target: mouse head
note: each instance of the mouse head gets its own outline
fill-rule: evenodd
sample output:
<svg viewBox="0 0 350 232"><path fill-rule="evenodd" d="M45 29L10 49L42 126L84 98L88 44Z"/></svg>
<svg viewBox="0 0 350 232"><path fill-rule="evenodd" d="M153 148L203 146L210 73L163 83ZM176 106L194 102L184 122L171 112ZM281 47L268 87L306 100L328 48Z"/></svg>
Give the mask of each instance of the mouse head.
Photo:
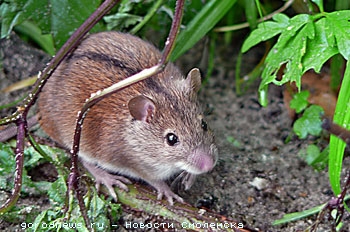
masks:
<svg viewBox="0 0 350 232"><path fill-rule="evenodd" d="M163 91L150 91L154 94L142 95L136 96L129 101L128 106L132 121L131 125L134 137L130 140L135 151L143 153L142 159L149 168L160 169L159 172L163 172L166 178L182 170L186 171L192 174L200 174L212 170L216 163L218 154L213 135L204 119L197 101L197 93L201 85L201 77L198 69L192 69L187 76L187 78L170 76L156 82L164 84ZM153 86L154 90L160 89Z"/></svg>

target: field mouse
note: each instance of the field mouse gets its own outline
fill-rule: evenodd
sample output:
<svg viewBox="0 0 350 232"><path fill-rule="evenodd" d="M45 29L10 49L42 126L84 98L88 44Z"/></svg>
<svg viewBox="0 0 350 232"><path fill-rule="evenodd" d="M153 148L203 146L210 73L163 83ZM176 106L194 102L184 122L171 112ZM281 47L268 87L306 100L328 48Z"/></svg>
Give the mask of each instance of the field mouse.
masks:
<svg viewBox="0 0 350 232"><path fill-rule="evenodd" d="M163 72L157 75L126 88L102 100L89 110L83 125L79 156L84 165L95 178L97 186L104 183L113 198L117 197L112 186L116 185L125 190L129 190L125 184L131 183L126 177L130 177L146 181L158 191L158 200L165 196L170 204L175 200L182 202L182 198L171 191L165 180L181 172L187 174L187 179L184 183L188 189L193 181L195 175L208 172L215 166L218 154L213 135L203 118L197 99L197 95L201 82L199 70L195 69L191 70L186 79L173 64L169 63ZM87 36L76 49L60 64L46 84L40 94L38 102L39 114L39 122L44 131L54 140L70 149L72 144L77 114L90 95L159 62L161 54L154 46L132 35L118 32L101 32Z"/></svg>

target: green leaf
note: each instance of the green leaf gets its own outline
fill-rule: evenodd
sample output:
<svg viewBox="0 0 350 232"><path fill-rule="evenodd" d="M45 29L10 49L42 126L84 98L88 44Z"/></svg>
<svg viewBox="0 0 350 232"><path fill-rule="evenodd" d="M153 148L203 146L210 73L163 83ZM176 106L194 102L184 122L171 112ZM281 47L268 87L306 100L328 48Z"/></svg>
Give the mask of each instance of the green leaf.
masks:
<svg viewBox="0 0 350 232"><path fill-rule="evenodd" d="M2 20L1 29L1 38L8 36L13 29L14 26L18 25L27 20L31 20L36 21L40 28L45 29L50 28L50 19L49 21L50 13L50 9L48 6L48 0L39 1L31 0L14 0L9 2L1 4L1 12L0 10Z"/></svg>
<svg viewBox="0 0 350 232"><path fill-rule="evenodd" d="M55 53L55 48L53 42L52 35L48 34L43 35L40 29L36 25L31 22L27 21L24 21L24 22L20 24L15 27L15 31L25 35L32 39L34 41L46 52L50 55L53 56Z"/></svg>
<svg viewBox="0 0 350 232"><path fill-rule="evenodd" d="M71 35L94 11L100 4L101 0L74 0L76 1L58 0L53 1L47 0L13 0L8 3L4 3L1 5L0 12L2 20L1 23L1 38L8 36L14 26L21 24L25 21L29 20L36 24L41 29L43 34L51 33L53 37L56 49L60 48L63 44ZM102 29L99 24L91 31L96 31Z"/></svg>
<svg viewBox="0 0 350 232"><path fill-rule="evenodd" d="M308 108L305 111L302 117L296 120L293 126L293 129L300 139L304 139L309 134L316 136L317 136L321 133L322 129L321 124L321 114L323 113L323 109L319 106L315 105L313 105Z"/></svg>
<svg viewBox="0 0 350 232"><path fill-rule="evenodd" d="M51 8L51 33L53 34L54 40L56 47L60 48L66 41L83 22L91 15L100 4L100 0L77 0L73 1L59 0L49 1ZM91 31L93 32L97 30L96 27Z"/></svg>
<svg viewBox="0 0 350 232"><path fill-rule="evenodd" d="M244 3L245 14L247 18L247 20L249 24L251 29L254 29L256 27L258 16L257 18L257 13L256 0L245 0Z"/></svg>
<svg viewBox="0 0 350 232"><path fill-rule="evenodd" d="M317 157L315 157L315 158L311 164L311 165L315 170L319 171L323 170L327 167L329 158L329 146L327 146L324 150L323 149Z"/></svg>
<svg viewBox="0 0 350 232"><path fill-rule="evenodd" d="M295 221L301 219L315 214L319 212L323 209L326 204L322 204L324 205L317 206L313 208L300 212L285 214L282 219L275 220L272 224L273 225L278 225L283 224L289 222Z"/></svg>
<svg viewBox="0 0 350 232"><path fill-rule="evenodd" d="M46 210L42 212L35 218L33 225L33 231L39 231L41 230L41 226L44 225L42 224L46 222L44 220L47 216L47 211L49 210Z"/></svg>
<svg viewBox="0 0 350 232"><path fill-rule="evenodd" d="M176 42L175 47L171 55L171 61L175 60L190 48L204 36L208 32L214 27L217 23L236 2L237 0L224 1L220 0L213 0L206 3L203 8L191 21L186 27L183 31L181 31L178 37Z"/></svg>
<svg viewBox="0 0 350 232"><path fill-rule="evenodd" d="M309 209L305 210L301 212L297 212L286 214L283 217L283 218L276 220L271 224L274 225L278 225L294 221L302 219L318 213L326 206L326 203ZM350 195L346 195L344 201L348 201L350 199Z"/></svg>
<svg viewBox="0 0 350 232"><path fill-rule="evenodd" d="M321 152L319 148L319 147L314 144L310 144L312 145L307 146L306 151L300 151L300 155L307 163L307 164L311 166L316 170L320 171L324 169L327 165L328 159L329 149L325 149Z"/></svg>
<svg viewBox="0 0 350 232"><path fill-rule="evenodd" d="M346 10L342 11L338 11L330 13L326 15L329 25L329 26L333 31L333 35L335 36L337 44L340 54L347 60L349 60L350 56L350 12L349 10Z"/></svg>
<svg viewBox="0 0 350 232"><path fill-rule="evenodd" d="M6 190L10 190L12 187L8 180L13 174L14 173L15 163L14 154L11 147L8 144L0 143L0 188Z"/></svg>
<svg viewBox="0 0 350 232"><path fill-rule="evenodd" d="M142 21L143 17L136 15L130 13L136 5L136 4L140 3L140 0L136 1L123 0L120 4L117 12L114 14L106 16L102 19L107 23L107 30L113 30L111 29L118 30L128 27Z"/></svg>
<svg viewBox="0 0 350 232"><path fill-rule="evenodd" d="M306 150L306 156L304 157L306 162L310 165L314 162L314 161L320 154L320 150L316 145L312 144L308 146Z"/></svg>
<svg viewBox="0 0 350 232"><path fill-rule="evenodd" d="M296 110L296 113L300 113L302 111L309 105L308 98L310 94L309 91L302 91L298 93L296 93L293 97L293 98L290 103L290 106L291 108Z"/></svg>
<svg viewBox="0 0 350 232"><path fill-rule="evenodd" d="M265 107L266 105L267 107L268 101L267 97L268 89L268 85L264 85L263 87L260 83L259 92L259 101L261 105Z"/></svg>
<svg viewBox="0 0 350 232"><path fill-rule="evenodd" d="M114 15L105 16L104 19L107 24L107 28L108 30L125 28L135 24L141 21L142 21L143 18L141 16L129 14L127 13L118 13Z"/></svg>
<svg viewBox="0 0 350 232"><path fill-rule="evenodd" d="M26 0L22 0L22 1L5 2L1 3L0 8L1 33L1 37L0 38L3 38L9 35L12 30L14 26L18 24L18 21L23 22L20 19L20 9L24 9L23 8L25 4Z"/></svg>
<svg viewBox="0 0 350 232"><path fill-rule="evenodd" d="M330 139L330 148L328 168L329 168L329 175L330 181L334 194L337 195L341 192L340 178L345 147L346 146L345 142L335 136L332 135ZM350 61L348 60L346 65L346 69L344 75L341 87L339 94L337 103L333 119L335 123L349 130L350 128L350 90L349 92L350 86Z"/></svg>
<svg viewBox="0 0 350 232"><path fill-rule="evenodd" d="M313 28L312 27L312 23L310 26L311 20L311 16L307 14L299 14L290 19L288 24L287 26L283 31L277 42L276 47L277 49L286 47L287 45L292 46L292 44L288 44L289 41L297 34L302 34L302 36L306 38L307 37L313 38L314 34Z"/></svg>
<svg viewBox="0 0 350 232"><path fill-rule="evenodd" d="M42 158L42 156L32 147L30 147L26 149L25 148L24 155L26 159L25 160L25 164L24 164L26 168L32 168L36 166Z"/></svg>
<svg viewBox="0 0 350 232"><path fill-rule="evenodd" d="M266 66L262 74L262 81L259 88L260 89L272 82L277 85L281 85L287 82L291 81L295 82L299 90L300 88L300 82L301 76L305 71L302 64L302 58L306 52L307 38L314 38L314 32L312 24L309 15L302 14L296 16L290 20L286 28L283 32L275 45L271 50L265 60ZM282 64L286 64L286 71L281 80L277 80L276 76L279 69Z"/></svg>
<svg viewBox="0 0 350 232"><path fill-rule="evenodd" d="M110 224L109 219L106 217L107 213L107 202L106 202L99 197L98 194L94 194L91 200L90 205L89 212L88 210L89 217L93 219L94 227L95 230L100 231L108 231L111 229L109 228Z"/></svg>
<svg viewBox="0 0 350 232"><path fill-rule="evenodd" d="M235 147L240 148L240 149L244 147L243 146L241 142L233 137L234 136L229 136L225 139Z"/></svg>
<svg viewBox="0 0 350 232"><path fill-rule="evenodd" d="M281 14L277 14L272 18L276 21L275 22L269 21L261 23L257 26L259 27L253 31L244 42L242 46L241 50L243 53L247 51L252 47L263 41L265 41L273 37L282 32L287 28L289 24L289 20L288 16L285 15L280 13Z"/></svg>
<svg viewBox="0 0 350 232"><path fill-rule="evenodd" d="M53 183L52 183L51 187L48 191L48 195L50 199L51 200L55 203L57 204L61 204L65 202L66 197L65 193L66 195L67 188L65 179L62 176L58 176L58 179Z"/></svg>
<svg viewBox="0 0 350 232"><path fill-rule="evenodd" d="M268 84L273 83L277 85L282 85L288 82L294 82L300 91L301 84L301 76L308 70L313 69L318 73L326 61L339 52L347 60L350 56L350 11L339 11L331 13L322 13L315 15L300 14L290 19L282 14L278 14L274 16L274 22L266 22L259 24L257 29L253 31L244 43L241 51L245 51L258 43L281 33L280 37L267 56L265 62L266 67L262 74L262 80L259 89L260 101L263 106L267 102L266 95L262 93L266 90ZM285 72L281 79L276 80L276 74L283 65L287 66Z"/></svg>
<svg viewBox="0 0 350 232"><path fill-rule="evenodd" d="M307 51L304 56L302 61L304 66L305 70L313 69L317 72L320 71L324 63L330 59L334 55L338 53L338 50L336 46L333 32L326 18L320 18L314 25L315 35L313 39L308 40L307 47Z"/></svg>

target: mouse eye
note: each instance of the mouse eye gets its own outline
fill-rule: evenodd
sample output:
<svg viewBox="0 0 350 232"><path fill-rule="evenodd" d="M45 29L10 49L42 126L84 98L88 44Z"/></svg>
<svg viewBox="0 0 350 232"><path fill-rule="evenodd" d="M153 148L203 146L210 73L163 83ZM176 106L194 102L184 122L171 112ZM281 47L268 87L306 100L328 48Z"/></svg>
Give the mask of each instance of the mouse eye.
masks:
<svg viewBox="0 0 350 232"><path fill-rule="evenodd" d="M169 133L166 135L166 139L169 146L173 146L177 144L179 142L178 138L175 134L171 133Z"/></svg>
<svg viewBox="0 0 350 232"><path fill-rule="evenodd" d="M201 122L201 126L204 131L207 131L208 129L207 123L202 119Z"/></svg>

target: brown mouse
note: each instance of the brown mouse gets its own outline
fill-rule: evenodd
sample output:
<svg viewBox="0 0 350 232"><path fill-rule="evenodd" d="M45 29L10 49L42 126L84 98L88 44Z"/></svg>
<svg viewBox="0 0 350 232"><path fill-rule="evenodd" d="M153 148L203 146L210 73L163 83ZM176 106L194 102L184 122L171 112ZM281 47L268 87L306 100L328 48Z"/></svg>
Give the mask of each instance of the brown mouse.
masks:
<svg viewBox="0 0 350 232"><path fill-rule="evenodd" d="M126 88L102 100L89 110L83 125L79 156L85 166L95 178L97 186L104 184L108 188L111 195L116 199L116 195L112 186L116 185L123 189L128 190L126 184L131 183L128 179L118 174L146 181L158 191L158 200L165 196L172 205L174 198L182 203L182 198L172 192L164 181L181 172L187 174L186 188L190 187L195 175L208 172L215 166L218 154L213 135L203 118L197 99L197 94L202 80L198 69L192 69L186 79L173 64L169 63L163 72ZM38 102L41 128L54 140L70 149L72 144L77 114L82 108L85 101L94 93L158 63L162 54L151 44L131 35L117 32L102 32L90 35L82 41L75 51L64 60L54 72L40 94Z"/></svg>

